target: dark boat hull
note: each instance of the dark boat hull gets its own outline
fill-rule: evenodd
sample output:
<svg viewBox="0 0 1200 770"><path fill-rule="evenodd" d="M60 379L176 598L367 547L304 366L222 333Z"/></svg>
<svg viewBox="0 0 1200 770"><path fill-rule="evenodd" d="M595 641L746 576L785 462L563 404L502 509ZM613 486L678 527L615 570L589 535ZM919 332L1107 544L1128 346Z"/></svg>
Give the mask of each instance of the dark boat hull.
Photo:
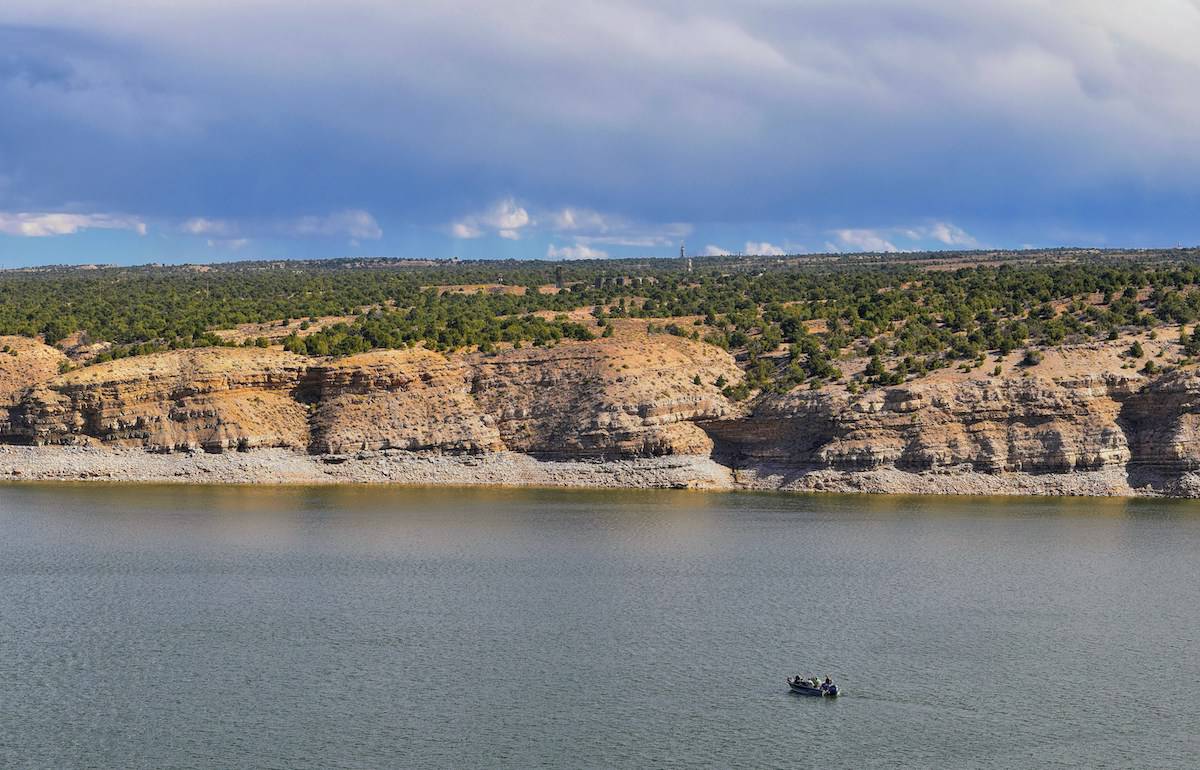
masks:
<svg viewBox="0 0 1200 770"><path fill-rule="evenodd" d="M835 685L831 690L825 690L798 683L792 679L787 680L792 692L799 694L816 697L837 697L839 693Z"/></svg>

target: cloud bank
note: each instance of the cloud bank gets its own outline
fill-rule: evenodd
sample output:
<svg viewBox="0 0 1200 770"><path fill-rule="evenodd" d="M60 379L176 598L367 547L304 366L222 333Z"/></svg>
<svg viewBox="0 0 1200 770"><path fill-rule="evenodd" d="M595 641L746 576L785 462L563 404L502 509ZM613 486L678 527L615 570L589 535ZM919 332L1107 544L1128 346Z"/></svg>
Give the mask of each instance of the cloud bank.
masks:
<svg viewBox="0 0 1200 770"><path fill-rule="evenodd" d="M414 247L543 250L554 237L622 253L675 251L683 229L719 243L822 237L840 248L908 248L908 241L953 248L1060 238L1200 240L1200 145L1193 136L1200 119L1200 5L1182 0L808 0L794 3L655 0L599 0L570 7L546 1L350 0L336 4L123 0L98 5L58 0L9 0L0 9L0 211L82 217L62 211L125 212L140 222L192 223L171 231L196 239L244 237L252 222L291 222L271 236L280 240L340 237L394 243L388 233L412 233ZM87 232L104 220L18 221L9 213L2 233ZM225 232L204 230L209 222L232 223Z"/></svg>
<svg viewBox="0 0 1200 770"><path fill-rule="evenodd" d="M8 235L24 237L44 237L74 234L86 230L129 230L143 236L147 234L148 229L145 222L133 217L105 214L37 213L16 213L0 212L0 233Z"/></svg>

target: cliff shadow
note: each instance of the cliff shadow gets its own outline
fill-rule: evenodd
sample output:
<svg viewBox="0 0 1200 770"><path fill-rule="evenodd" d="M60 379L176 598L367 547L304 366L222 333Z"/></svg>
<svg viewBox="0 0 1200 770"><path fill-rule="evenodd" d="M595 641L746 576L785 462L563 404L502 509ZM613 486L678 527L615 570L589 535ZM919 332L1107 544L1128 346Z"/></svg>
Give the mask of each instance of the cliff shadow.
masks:
<svg viewBox="0 0 1200 770"><path fill-rule="evenodd" d="M817 459L817 452L832 439L831 425L824 420L766 419L750 417L741 419L697 422L713 443L711 459L730 469L736 481L749 481L753 478L773 478L773 484L782 487L792 486L810 474L828 467Z"/></svg>
<svg viewBox="0 0 1200 770"><path fill-rule="evenodd" d="M1126 480L1130 488L1171 495L1181 484L1183 474L1188 470L1188 465L1175 449L1179 422L1184 415L1192 411L1181 393L1152 391L1146 388L1124 400L1115 421L1124 434L1131 455L1125 465Z"/></svg>

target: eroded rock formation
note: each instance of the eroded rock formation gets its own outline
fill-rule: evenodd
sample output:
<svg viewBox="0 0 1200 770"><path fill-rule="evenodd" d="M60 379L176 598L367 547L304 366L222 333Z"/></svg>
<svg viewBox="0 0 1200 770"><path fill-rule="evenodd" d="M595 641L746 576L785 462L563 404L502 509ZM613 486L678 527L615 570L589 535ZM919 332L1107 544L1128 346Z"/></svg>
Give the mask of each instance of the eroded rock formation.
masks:
<svg viewBox="0 0 1200 770"><path fill-rule="evenodd" d="M554 479L563 478L571 461L616 461L672 457L697 459L698 484L795 489L1102 494L1167 494L1200 496L1200 373L1189 368L1154 377L1119 370L1049 376L1016 369L1003 376L936 377L855 395L837 388L762 396L750 403L734 404L714 384L741 378L734 360L719 348L663 334L480 354L446 356L423 349L381 351L338 359L310 359L271 349L211 349L178 351L111 362L58 374L62 354L30 341L22 341L16 368L0 354L0 441L12 444L139 448L156 452L281 449L319 458L359 457L391 452L435 456L521 456L554 463ZM669 468L670 485L686 483L687 462ZM455 468L455 480L469 479L470 465ZM493 484L503 466L492 463L487 479Z"/></svg>
<svg viewBox="0 0 1200 770"><path fill-rule="evenodd" d="M47 378L13 396L1 437L10 443L140 446L153 451L194 450L216 451L282 447L323 454L393 449L463 453L509 451L565 459L708 453L712 442L695 421L721 418L732 408L713 382L740 376L731 358L715 348L672 337L646 339L630 346L601 341L449 358L423 349L377 352L331 360L308 359L273 349L223 348L175 351L106 363Z"/></svg>
<svg viewBox="0 0 1200 770"><path fill-rule="evenodd" d="M820 392L768 397L760 402L751 414L740 419L715 423L709 428L721 443L720 450L730 462L858 471L887 467L916 472L952 467L981 472L1065 473L1123 464L1131 460L1131 449L1120 419L1124 405L1141 385L1136 378L1100 376L1061 381L1029 377L932 384L917 383L873 391L858 397Z"/></svg>
<svg viewBox="0 0 1200 770"><path fill-rule="evenodd" d="M30 388L57 375L60 367L69 364L69 360L61 351L28 338L15 336L0 336L0 435L11 435L11 412Z"/></svg>
<svg viewBox="0 0 1200 770"><path fill-rule="evenodd" d="M307 371L305 359L275 350L208 348L137 357L80 369L50 379L27 390L11 410L7 438L18 443L47 444L103 443L118 446L139 446L156 451L199 449L218 451L231 448L298 447L307 445L307 406L296 398Z"/></svg>
<svg viewBox="0 0 1200 770"><path fill-rule="evenodd" d="M492 415L486 414L471 394L472 368L462 359L451 360L432 352L416 349L405 351L381 351L354 356L315 366L309 371L315 400L308 447L313 453L338 454L366 450L398 449L461 452L501 451L505 448Z"/></svg>

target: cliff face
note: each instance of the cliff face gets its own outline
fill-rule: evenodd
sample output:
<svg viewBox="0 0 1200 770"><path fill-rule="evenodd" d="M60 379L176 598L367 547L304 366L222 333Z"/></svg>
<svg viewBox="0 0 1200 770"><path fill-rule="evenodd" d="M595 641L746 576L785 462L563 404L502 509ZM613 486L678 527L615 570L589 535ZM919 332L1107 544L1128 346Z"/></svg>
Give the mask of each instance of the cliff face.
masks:
<svg viewBox="0 0 1200 770"><path fill-rule="evenodd" d="M1120 424L1123 405L1139 388L1137 380L1117 377L1099 377L1057 381L1030 377L945 384L914 384L874 391L861 397L813 393L766 398L746 419L716 422L710 429L720 442L720 450L732 463L784 465L854 471L888 467L915 472L956 467L982 472L1064 473L1126 463L1132 458L1129 440Z"/></svg>
<svg viewBox="0 0 1200 770"><path fill-rule="evenodd" d="M820 392L768 397L742 419L715 421L707 426L716 441L715 458L734 469L743 485L774 488L859 490L891 492L1008 492L1062 494L1165 494L1191 496L1200 492L1200 375L1194 372L1175 372L1148 382L1143 377L1113 373L1050 379L1031 376L940 383L916 383L871 392L858 397Z"/></svg>
<svg viewBox="0 0 1200 770"><path fill-rule="evenodd" d="M69 363L67 358L61 351L28 338L13 336L0 336L0 435L11 433L11 413L26 392L32 387L56 376L61 364Z"/></svg>
<svg viewBox="0 0 1200 770"><path fill-rule="evenodd" d="M51 377L14 396L0 438L10 443L139 446L155 451L248 449L282 447L322 454L394 449L459 453L509 451L566 458L643 456L706 453L712 443L694 421L723 417L731 407L713 384L719 376L734 380L739 375L731 358L712 347L665 336L619 345L604 341L449 358L426 350L386 351L318 362L276 350L234 348L177 351L116 361Z"/></svg>
<svg viewBox="0 0 1200 770"><path fill-rule="evenodd" d="M1016 370L1004 377L924 380L854 396L834 389L765 396L750 404L731 404L713 384L720 378L736 383L741 375L730 356L714 347L664 335L449 357L421 349L376 352L340 359L309 359L271 349L211 349L173 352L118 361L57 375L61 355L27 340L12 367L0 354L0 441L12 444L67 445L217 452L277 448L310 455L341 458L399 451L426 455L495 456L506 453L557 462L555 473L565 473L562 461L694 457L707 485L901 492L984 492L1200 495L1200 373L1186 369L1149 379L1126 370L1046 376ZM686 480L687 465L670 465L671 485Z"/></svg>
<svg viewBox="0 0 1200 770"><path fill-rule="evenodd" d="M1126 429L1129 437L1131 460L1134 470L1149 473L1159 472L1169 475L1183 474L1200 468L1200 372L1192 369L1168 374L1152 382L1127 400L1121 416L1121 423Z"/></svg>
<svg viewBox="0 0 1200 770"><path fill-rule="evenodd" d="M472 369L463 359L451 360L430 351L420 350L372 352L315 366L309 371L314 389L314 408L309 450L321 454L339 454L365 450L400 449L419 451L479 452L498 451L505 448L492 415L486 414L471 394Z"/></svg>
<svg viewBox="0 0 1200 770"><path fill-rule="evenodd" d="M47 444L108 444L116 446L138 446L157 451L193 449L216 451L232 448L293 447L305 445L307 438L307 407L295 398L306 373L304 359L279 351L247 349L199 349L121 360L73 371L34 386L23 395L11 411L7 438L18 443Z"/></svg>
<svg viewBox="0 0 1200 770"><path fill-rule="evenodd" d="M736 382L741 376L729 354L711 346L663 336L632 343L589 343L550 349L530 348L487 358L472 357L472 396L486 413L493 416L505 446L514 451L558 459L710 453L713 441L696 423L721 418L734 410L713 383L720 377Z"/></svg>

